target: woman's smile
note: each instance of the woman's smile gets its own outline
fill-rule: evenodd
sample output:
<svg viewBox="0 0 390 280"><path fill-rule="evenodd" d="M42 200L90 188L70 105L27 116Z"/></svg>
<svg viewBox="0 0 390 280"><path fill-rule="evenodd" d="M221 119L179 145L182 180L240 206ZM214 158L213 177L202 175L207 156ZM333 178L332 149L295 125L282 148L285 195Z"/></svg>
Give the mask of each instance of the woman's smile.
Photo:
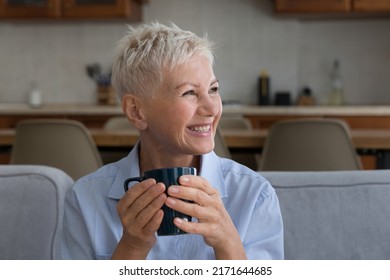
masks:
<svg viewBox="0 0 390 280"><path fill-rule="evenodd" d="M207 133L211 131L211 125L202 125L198 126L189 126L188 128L192 131L198 133Z"/></svg>

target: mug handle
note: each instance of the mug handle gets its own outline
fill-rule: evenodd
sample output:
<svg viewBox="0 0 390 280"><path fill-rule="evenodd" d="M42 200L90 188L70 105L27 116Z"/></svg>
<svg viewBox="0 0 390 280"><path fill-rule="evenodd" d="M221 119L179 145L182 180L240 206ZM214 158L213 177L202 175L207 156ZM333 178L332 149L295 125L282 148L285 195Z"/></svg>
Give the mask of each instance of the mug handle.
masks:
<svg viewBox="0 0 390 280"><path fill-rule="evenodd" d="M128 190L128 186L129 182L136 181L141 182L142 180L142 178L140 177L133 177L126 179L124 183L124 189L126 193Z"/></svg>

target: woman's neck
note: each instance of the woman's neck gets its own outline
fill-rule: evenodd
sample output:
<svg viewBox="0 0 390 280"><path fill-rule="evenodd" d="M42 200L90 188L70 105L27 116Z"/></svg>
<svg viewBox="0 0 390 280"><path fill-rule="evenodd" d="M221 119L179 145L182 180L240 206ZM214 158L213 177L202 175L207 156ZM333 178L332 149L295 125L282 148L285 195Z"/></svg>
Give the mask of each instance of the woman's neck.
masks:
<svg viewBox="0 0 390 280"><path fill-rule="evenodd" d="M142 175L144 171L161 168L176 167L180 167L189 166L197 168L199 171L200 165L200 156L188 155L175 155L171 153L168 154L164 151L156 151L155 149L151 150L143 146L141 141L139 149L139 161L140 171Z"/></svg>

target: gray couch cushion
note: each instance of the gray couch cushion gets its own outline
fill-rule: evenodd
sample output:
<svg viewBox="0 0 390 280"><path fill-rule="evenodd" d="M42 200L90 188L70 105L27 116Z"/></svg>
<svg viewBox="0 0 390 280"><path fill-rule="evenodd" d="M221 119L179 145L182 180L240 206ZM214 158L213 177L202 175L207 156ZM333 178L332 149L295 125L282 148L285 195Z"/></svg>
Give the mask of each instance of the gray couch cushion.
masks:
<svg viewBox="0 0 390 280"><path fill-rule="evenodd" d="M373 171L344 171L322 172L259 172L267 178L276 190L280 203L284 223L285 245L285 259L390 259L390 170L377 170Z"/></svg>
<svg viewBox="0 0 390 280"><path fill-rule="evenodd" d="M64 203L65 192L72 186L73 180L61 170L55 168L43 166L0 165L0 259L53 259L57 253L57 241L61 226Z"/></svg>

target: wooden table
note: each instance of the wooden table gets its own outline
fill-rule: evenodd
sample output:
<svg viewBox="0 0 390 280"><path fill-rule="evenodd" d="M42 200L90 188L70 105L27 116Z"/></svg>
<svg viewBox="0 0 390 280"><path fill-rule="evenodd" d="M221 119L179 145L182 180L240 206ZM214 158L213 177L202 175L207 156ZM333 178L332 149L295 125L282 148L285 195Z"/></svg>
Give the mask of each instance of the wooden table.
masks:
<svg viewBox="0 0 390 280"><path fill-rule="evenodd" d="M239 130L226 130L222 132L229 148L246 149L261 149L265 142L268 132L267 130L252 129L247 131ZM390 130L375 129L357 129L351 131L351 137L356 149L367 149L390 150ZM118 131L109 131L101 129L90 129L91 134L95 142L98 147L130 147L134 146L138 139L139 135L137 131L120 130ZM0 146L3 147L12 146L15 138L15 129L0 129Z"/></svg>
<svg viewBox="0 0 390 280"><path fill-rule="evenodd" d="M229 148L246 149L259 149L263 147L265 139L267 135L267 131L261 130L241 131L243 130L229 130L223 132L226 141ZM139 135L137 131L110 131L108 132L101 129L90 129L93 138L98 147L132 147L137 142ZM1 131L0 134L1 137Z"/></svg>
<svg viewBox="0 0 390 280"><path fill-rule="evenodd" d="M387 154L390 150L390 130L380 129L353 129L351 133L352 140L362 159L363 165L369 167L366 169L374 169L377 165L377 158L379 154L383 155L385 151ZM267 135L267 130L254 129L249 131L237 130L226 130L222 132L229 148L233 151L247 153L260 153L261 149L264 145ZM101 129L90 129L91 134L96 144L100 150L129 150L135 145L139 137L138 131L125 130L121 131L109 131ZM10 151L15 138L15 130L11 129L0 129L0 163L7 163L9 159ZM363 161L369 161L369 164Z"/></svg>
<svg viewBox="0 0 390 280"><path fill-rule="evenodd" d="M268 132L267 130L252 129L247 131L239 130L227 130L222 132L229 148L242 149L261 149L264 145ZM351 138L356 149L367 149L390 150L390 130L364 130L360 129L351 131ZM138 132L128 131L112 131L108 132L100 129L91 129L91 133L97 145L106 147L133 146L138 139Z"/></svg>

